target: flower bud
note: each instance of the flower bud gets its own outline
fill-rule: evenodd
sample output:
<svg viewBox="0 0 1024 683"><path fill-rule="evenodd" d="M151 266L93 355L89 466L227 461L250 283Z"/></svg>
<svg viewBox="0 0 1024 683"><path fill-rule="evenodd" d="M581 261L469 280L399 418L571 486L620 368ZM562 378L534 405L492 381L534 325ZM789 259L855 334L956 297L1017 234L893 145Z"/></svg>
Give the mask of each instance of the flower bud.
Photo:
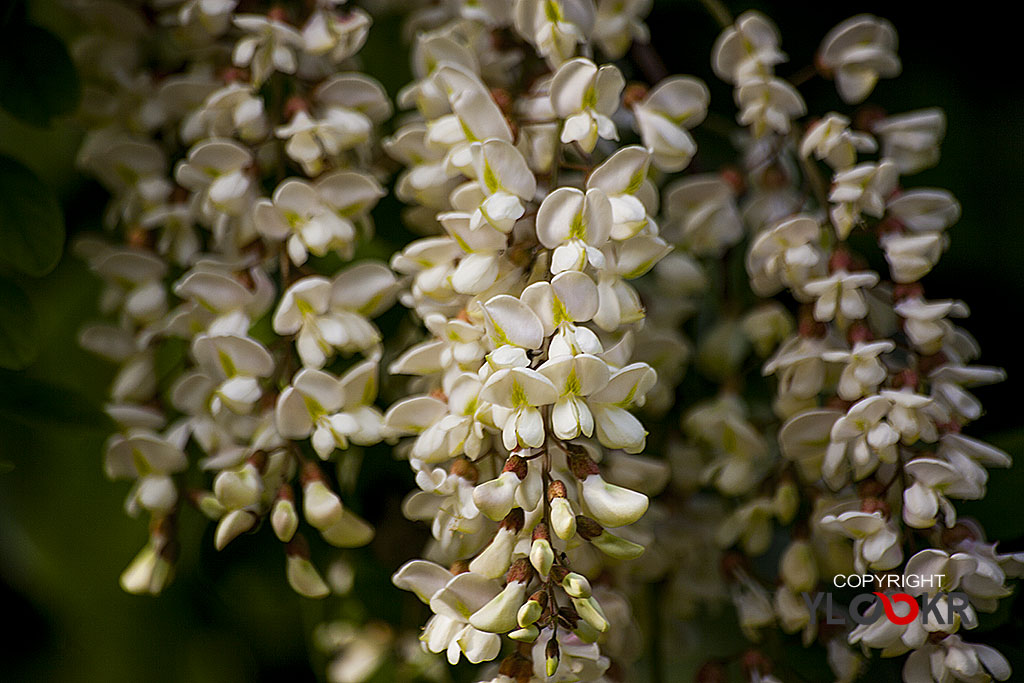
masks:
<svg viewBox="0 0 1024 683"><path fill-rule="evenodd" d="M515 472L506 470L496 478L478 485L473 489L473 500L480 511L493 521L498 521L504 518L514 506L515 494L521 482L520 478Z"/></svg>
<svg viewBox="0 0 1024 683"><path fill-rule="evenodd" d="M122 589L129 593L159 595L173 576L173 564L160 550L156 543L151 540L132 561L120 576L120 584Z"/></svg>
<svg viewBox="0 0 1024 683"><path fill-rule="evenodd" d="M561 481L553 480L548 487L548 498L550 505L550 518L552 528L557 536L563 540L570 540L576 534L576 520L571 504L567 499L565 486Z"/></svg>
<svg viewBox="0 0 1024 683"><path fill-rule="evenodd" d="M570 572L562 579L561 584L563 588L570 597L577 598L587 598L591 596L592 592L591 585L585 576L574 572Z"/></svg>
<svg viewBox="0 0 1024 683"><path fill-rule="evenodd" d="M299 525L299 519L293 501L284 499L278 499L274 505L271 515L271 524L274 531L279 540L286 543L290 541L294 535Z"/></svg>
<svg viewBox="0 0 1024 683"><path fill-rule="evenodd" d="M226 509L237 509L246 507L257 503L262 492L262 481L256 467L251 463L247 463L241 467L233 470L224 470L215 477L213 489L218 500Z"/></svg>
<svg viewBox="0 0 1024 683"><path fill-rule="evenodd" d="M375 532L373 527L363 519L348 510L344 509L341 516L335 523L321 531L321 536L329 543L336 547L347 548L361 547L367 544L373 539Z"/></svg>
<svg viewBox="0 0 1024 683"><path fill-rule="evenodd" d="M576 519L578 532L581 536L607 555L616 559L629 560L639 557L645 550L643 546L614 535L606 531L596 521L580 514Z"/></svg>
<svg viewBox="0 0 1024 683"><path fill-rule="evenodd" d="M554 553L548 537L547 525L542 522L536 526L533 532L533 540L529 556L531 563L541 577L546 579L554 562Z"/></svg>
<svg viewBox="0 0 1024 683"><path fill-rule="evenodd" d="M607 618L596 599L591 596L586 598L571 598L572 603L581 619L599 632L604 632L608 629L609 625Z"/></svg>
<svg viewBox="0 0 1024 683"><path fill-rule="evenodd" d="M545 647L545 672L548 677L552 677L558 668L560 656L560 650L556 636L552 636L549 640Z"/></svg>
<svg viewBox="0 0 1024 683"><path fill-rule="evenodd" d="M539 628L534 624L529 625L529 626L512 631L508 635L509 638L516 641L530 643L535 642L539 636L540 632Z"/></svg>
<svg viewBox="0 0 1024 683"><path fill-rule="evenodd" d="M776 517L781 524L789 524L794 518L798 510L800 500L799 491L795 483L791 480L786 480L778 485L773 498L773 503L775 510Z"/></svg>
<svg viewBox="0 0 1024 683"><path fill-rule="evenodd" d="M818 582L818 568L809 543L805 540L794 540L783 553L780 562L780 576L787 587L795 593L812 591Z"/></svg>
<svg viewBox="0 0 1024 683"><path fill-rule="evenodd" d="M329 588L309 559L308 546L303 536L299 535L294 538L287 548L286 573L289 585L299 594L311 598L325 598L331 593Z"/></svg>
<svg viewBox="0 0 1024 683"><path fill-rule="evenodd" d="M523 603L526 587L532 577L533 571L526 559L519 559L508 572L508 582L505 588L500 593L470 616L469 621L472 626L482 631L494 633L505 633L517 628L517 613Z"/></svg>
<svg viewBox="0 0 1024 683"><path fill-rule="evenodd" d="M510 511L502 521L490 544L475 558L470 562L469 570L486 578L497 579L504 575L509 567L513 550L519 533L522 529L524 517L522 509L517 508Z"/></svg>
<svg viewBox="0 0 1024 683"><path fill-rule="evenodd" d="M646 512L648 505L648 498L643 494L606 482L598 473L587 477L581 484L581 497L588 511L595 520L607 527L621 527L635 522Z"/></svg>
<svg viewBox="0 0 1024 683"><path fill-rule="evenodd" d="M320 530L327 529L341 520L343 513L343 506L340 499L326 484L321 478L307 482L303 490L303 511L305 519L314 527Z"/></svg>
<svg viewBox="0 0 1024 683"><path fill-rule="evenodd" d="M256 516L245 510L234 510L222 517L217 526L215 534L215 546L217 550L222 550L231 541L238 536L253 528L256 522Z"/></svg>
<svg viewBox="0 0 1024 683"><path fill-rule="evenodd" d="M540 618L547 603L547 594L542 591L537 591L522 606L517 613L517 623L524 628L534 623Z"/></svg>
<svg viewBox="0 0 1024 683"><path fill-rule="evenodd" d="M189 491L188 498L195 507L208 518L215 521L220 519L224 515L226 511L224 507L214 494L208 491Z"/></svg>

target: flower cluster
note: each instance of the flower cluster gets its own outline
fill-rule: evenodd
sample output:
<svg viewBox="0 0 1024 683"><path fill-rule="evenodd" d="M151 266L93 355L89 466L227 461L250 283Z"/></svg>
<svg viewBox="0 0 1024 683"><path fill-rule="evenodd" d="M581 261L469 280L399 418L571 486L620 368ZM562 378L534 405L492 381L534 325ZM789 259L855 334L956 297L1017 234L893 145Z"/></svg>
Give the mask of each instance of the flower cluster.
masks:
<svg viewBox="0 0 1024 683"><path fill-rule="evenodd" d="M970 388L1003 380L1002 370L974 364L981 351L956 321L969 313L962 301L926 299L923 282L946 248L961 207L945 189L905 187L908 177L937 163L946 120L935 108L889 116L874 108L808 118L799 74L834 79L842 101L857 105L901 69L893 26L868 14L845 21L826 35L812 66L789 79L775 73L787 63L776 25L756 11L732 19L716 0L704 2L724 24L711 56L713 72L733 87L739 127L709 111L709 89L696 77L666 76L649 51L645 0L462 0L404 6L413 78L392 100L358 60L372 23L368 12L330 0L243 14L233 1L177 1L134 7L88 1L74 4L88 29L73 50L86 81L80 165L111 193L103 238L81 238L76 249L104 284L99 307L106 320L81 331L82 345L118 364L106 410L118 427L105 446L106 473L132 482L125 509L150 517L149 541L121 577L126 591L158 594L174 574L178 518L188 503L215 522L216 549L268 523L284 550L287 582L302 596L352 598L352 567L341 559L321 574L310 548L365 546L375 531L355 510L351 478L362 448L386 441L412 468L402 513L430 530L424 550L393 572L393 584L417 596L431 613L418 638L379 622L333 621L317 629L316 642L334 655L328 675L334 681L366 681L390 658L403 676L444 679L437 655L478 664L481 683L629 680L642 648L634 609L662 624L703 616L730 602L750 647L739 659L747 680L771 683L780 654L770 627L824 648L837 681L854 681L872 650L905 657L905 681L1006 680L1010 667L995 649L961 639L1024 572L1024 556L1000 554L973 520L958 519L954 501L984 497L989 468L1010 466L1009 455L962 432L983 410ZM970 596L966 617L899 626L887 621L825 629L806 595L851 572L945 576L943 584L920 589L930 600L954 590ZM416 236L385 263L362 257L375 248L373 212L392 187ZM698 159L696 139L723 131L737 157ZM398 301L409 311L388 340L373 321ZM724 680L729 662L712 658L698 671L698 680ZM693 642L667 628L646 637L685 650ZM377 401L382 367L388 406ZM653 582L665 597L651 604Z"/></svg>
<svg viewBox="0 0 1024 683"><path fill-rule="evenodd" d="M658 190L651 178L654 169L681 170L696 151L688 130L705 118L708 96L704 85L692 77L667 79L628 109L622 106L625 79L619 67L574 55L596 49L610 59L621 56L638 28L641 4L523 1L513 2L508 16L495 5L431 17L431 29L418 34L412 51L416 79L399 95L399 103L414 110L384 146L405 167L397 182L397 196L412 206L407 214L427 236L408 244L391 262L409 283L401 299L422 324L427 337L403 351L389 366L390 373L410 376L411 395L392 404L384 418L390 433L410 436L397 447L410 461L419 488L405 500L405 515L429 523L432 539L423 558L407 562L394 576L395 585L414 592L433 611L421 637L428 650L476 663L498 659L509 640L519 643L490 675L495 681L604 680L613 654L624 652L632 627L629 606L611 578L595 582L602 572L645 551L636 524L659 487L642 481L647 430L634 414L657 382L652 365L634 357L646 310L633 283L672 251L657 226ZM615 145L631 122L644 145ZM515 31L499 46L493 42L497 31Z"/></svg>
<svg viewBox="0 0 1024 683"><path fill-rule="evenodd" d="M105 469L110 477L132 481L126 511L150 516L150 541L121 577L122 586L132 593L161 593L170 579L177 550L176 521L189 502L217 524L213 541L218 550L267 521L284 549L287 581L301 595L324 598L332 590L313 564L302 521L331 546L354 547L369 543L374 530L341 500L338 485L320 463L347 457L351 447L377 443L386 435L381 412L374 407L382 337L371 320L394 302L398 280L384 263L354 259L359 244L373 236L372 209L382 195L378 128L391 114L391 102L379 83L355 70L354 58L367 36L369 16L325 0L297 17L277 8L264 15L236 13L235 2L160 2L156 13L110 3L76 4L89 31L74 48L88 82L83 118L91 126L78 162L112 193L104 238L81 239L76 249L105 284L100 307L107 321L82 330L82 345L118 364L106 411L119 427L106 444Z"/></svg>

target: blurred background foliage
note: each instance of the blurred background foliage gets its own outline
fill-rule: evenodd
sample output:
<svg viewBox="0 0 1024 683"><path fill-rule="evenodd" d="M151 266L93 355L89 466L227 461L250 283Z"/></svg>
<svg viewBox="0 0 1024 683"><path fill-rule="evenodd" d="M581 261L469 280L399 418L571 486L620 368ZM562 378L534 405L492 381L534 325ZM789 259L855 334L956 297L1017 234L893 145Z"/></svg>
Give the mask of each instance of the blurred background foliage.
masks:
<svg viewBox="0 0 1024 683"><path fill-rule="evenodd" d="M109 426L100 409L113 369L76 346L77 329L94 318L99 284L67 250L71 237L99 229L106 193L74 170L74 157L82 132L69 116L80 90L63 45L76 33L74 22L55 0L5 0L0 13L0 365L25 370L0 369L0 610L11 630L0 642L0 681L297 681L322 679L325 658L310 645L314 625L341 613L414 627L422 622L418 604L389 585L388 575L417 550L426 531L402 520L398 505L411 484L407 466L392 459L385 446L367 450L359 476L357 508L378 526L378 541L353 554L358 600L315 602L294 596L284 580L284 556L264 538L245 537L220 554L212 550L211 530L197 514L183 515L181 559L175 583L158 599L122 594L117 577L147 537L143 523L126 517L120 505L129 485L104 479L100 455ZM976 516L1004 551L1024 549L1024 420L1020 417L1024 384L1024 232L1020 223L1024 210L1024 107L1017 28L992 4L960 5L954 15L929 2L843 2L725 2L734 13L760 8L778 23L791 62L779 70L784 77L807 65L826 30L853 13L871 12L892 20L899 33L904 76L879 83L872 100L894 113L930 106L945 108L949 124L940 166L911 178L913 185L948 187L963 204L963 218L950 232L951 248L925 282L929 296L962 298L973 308L967 326L983 347L982 362L1007 368L1009 381L977 391L988 411L970 432L1007 450L1019 463L1009 471L993 471L986 500L959 505L962 514ZM648 20L655 49L672 73L696 74L711 86L713 110L732 117L731 91L711 74L708 54L719 29L697 0L656 0ZM363 55L366 68L393 94L410 78L395 18L378 19ZM1024 604L1017 595L982 623L986 641L1010 657L1018 676L1024 675ZM409 238L399 221L397 201L388 199L375 214L381 240L372 250L382 257ZM812 112L844 111L831 83L816 78L802 88ZM743 646L715 641L713 623L688 626L706 656ZM669 653L664 681L688 680L674 674L693 666ZM819 671L793 646L792 672ZM882 665L870 680L895 680L894 668ZM391 313L383 326L397 326L400 312ZM393 680L385 670L375 680Z"/></svg>

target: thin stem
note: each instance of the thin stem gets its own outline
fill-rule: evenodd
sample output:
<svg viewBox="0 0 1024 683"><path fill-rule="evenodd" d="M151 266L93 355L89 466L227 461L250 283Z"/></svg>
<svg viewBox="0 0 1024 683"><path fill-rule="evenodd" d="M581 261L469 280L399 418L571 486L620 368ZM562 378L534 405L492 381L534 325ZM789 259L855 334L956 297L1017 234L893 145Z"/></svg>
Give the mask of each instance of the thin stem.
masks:
<svg viewBox="0 0 1024 683"><path fill-rule="evenodd" d="M721 28L725 29L733 24L734 20L730 12L721 0L700 0L700 2L712 17L718 23Z"/></svg>

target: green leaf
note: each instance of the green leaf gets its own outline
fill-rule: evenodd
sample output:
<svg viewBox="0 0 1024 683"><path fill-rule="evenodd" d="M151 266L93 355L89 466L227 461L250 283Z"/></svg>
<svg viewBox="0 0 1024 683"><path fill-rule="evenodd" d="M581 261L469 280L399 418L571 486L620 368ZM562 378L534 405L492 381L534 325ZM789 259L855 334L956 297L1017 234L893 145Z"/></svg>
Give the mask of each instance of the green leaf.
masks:
<svg viewBox="0 0 1024 683"><path fill-rule="evenodd" d="M26 274L37 277L44 275L54 268L60 259L63 249L65 234L62 212L52 191L24 165L8 157L0 156L0 249L0 263L6 264Z"/></svg>
<svg viewBox="0 0 1024 683"><path fill-rule="evenodd" d="M17 373L0 370L0 386L4 387L0 394L0 417L25 424L66 427L103 431L110 428L112 422L92 401L73 390Z"/></svg>
<svg viewBox="0 0 1024 683"><path fill-rule="evenodd" d="M29 300L25 293L13 283L0 278L0 344L0 367L17 370L23 369L32 363L38 352L38 340L36 316Z"/></svg>
<svg viewBox="0 0 1024 683"><path fill-rule="evenodd" d="M0 106L22 121L37 126L48 126L54 117L72 112L77 108L81 93L81 86L74 66L62 41L46 29L35 26L13 25L0 35Z"/></svg>

